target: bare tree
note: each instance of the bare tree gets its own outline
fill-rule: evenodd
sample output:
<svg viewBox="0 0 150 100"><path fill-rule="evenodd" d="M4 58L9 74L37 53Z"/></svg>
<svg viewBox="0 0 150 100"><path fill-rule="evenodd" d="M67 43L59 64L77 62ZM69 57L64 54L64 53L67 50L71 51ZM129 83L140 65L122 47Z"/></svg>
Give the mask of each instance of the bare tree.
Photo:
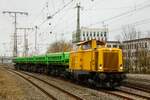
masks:
<svg viewBox="0 0 150 100"><path fill-rule="evenodd" d="M147 54L147 73L149 73L150 75L150 50Z"/></svg>
<svg viewBox="0 0 150 100"><path fill-rule="evenodd" d="M121 37L120 35L122 41L128 41L137 39L137 42L133 44L126 42L126 46L125 44L123 49L124 59L124 65L126 69L127 70L129 71L127 72L145 73L150 73L150 52L149 52L146 44L140 42L139 39L140 37L141 39L141 32L136 30L135 26L131 25L126 25L128 26L123 26L122 28L122 32ZM134 49L136 50L131 50ZM150 33L149 31L148 33Z"/></svg>
<svg viewBox="0 0 150 100"><path fill-rule="evenodd" d="M122 26L122 38L124 41L129 40L138 39L140 36L140 32L136 30L135 26L131 25L125 25L127 26Z"/></svg>
<svg viewBox="0 0 150 100"><path fill-rule="evenodd" d="M122 29L122 33L120 37L121 40L123 41L127 41L137 39L141 38L140 37L141 32L136 30L135 26L131 25L125 25L127 26L123 26ZM137 62L139 61L133 60L133 55L136 56L137 59L138 54L136 54L134 55L131 49L131 45L127 45L126 54L122 53L124 54L124 60L123 58L124 62L124 65L127 71L128 69L128 72L132 72L135 70L133 69L137 69ZM123 49L123 53L124 52L126 51L124 51L125 49L124 47ZM135 68L132 67L135 65ZM139 48L135 49L138 50L138 49Z"/></svg>
<svg viewBox="0 0 150 100"><path fill-rule="evenodd" d="M47 53L54 52L63 52L70 51L72 47L72 46L71 42L68 42L61 40L60 41L52 43L49 47L47 51Z"/></svg>
<svg viewBox="0 0 150 100"><path fill-rule="evenodd" d="M149 73L150 71L150 62L149 64L150 60L149 51L148 49L144 47L140 47L138 51L138 55L139 54L137 58L137 64L139 69L139 73Z"/></svg>
<svg viewBox="0 0 150 100"><path fill-rule="evenodd" d="M147 37L149 37L150 39L150 30L148 31L147 32Z"/></svg>

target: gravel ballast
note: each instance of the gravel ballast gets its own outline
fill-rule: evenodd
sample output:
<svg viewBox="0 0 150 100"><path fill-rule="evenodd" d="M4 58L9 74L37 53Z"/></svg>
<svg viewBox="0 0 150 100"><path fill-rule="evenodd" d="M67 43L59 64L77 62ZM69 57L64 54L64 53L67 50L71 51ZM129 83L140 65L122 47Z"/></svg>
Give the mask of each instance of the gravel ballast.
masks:
<svg viewBox="0 0 150 100"><path fill-rule="evenodd" d="M47 100L47 97L40 91L35 87L33 86L25 80L21 78L13 73L7 71L6 69L2 68L2 66L0 66L0 100Z"/></svg>

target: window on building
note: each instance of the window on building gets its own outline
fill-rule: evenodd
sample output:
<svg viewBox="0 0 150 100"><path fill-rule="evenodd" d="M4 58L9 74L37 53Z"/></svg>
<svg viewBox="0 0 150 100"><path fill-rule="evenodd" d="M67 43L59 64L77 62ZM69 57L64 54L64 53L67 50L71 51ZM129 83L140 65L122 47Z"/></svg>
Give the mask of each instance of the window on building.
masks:
<svg viewBox="0 0 150 100"><path fill-rule="evenodd" d="M85 36L85 33L83 31L83 36Z"/></svg>
<svg viewBox="0 0 150 100"><path fill-rule="evenodd" d="M121 45L119 45L119 47L120 49L125 48Z"/></svg>
<svg viewBox="0 0 150 100"><path fill-rule="evenodd" d="M143 43L141 43L141 48L143 48Z"/></svg>
<svg viewBox="0 0 150 100"><path fill-rule="evenodd" d="M103 34L101 31L101 36L102 38Z"/></svg>
<svg viewBox="0 0 150 100"><path fill-rule="evenodd" d="M97 32L97 38L99 36L99 32Z"/></svg>
<svg viewBox="0 0 150 100"><path fill-rule="evenodd" d="M104 36L106 37L106 32L104 32Z"/></svg>
<svg viewBox="0 0 150 100"><path fill-rule="evenodd" d="M141 43L138 43L140 44L140 48L141 46L142 48Z"/></svg>
<svg viewBox="0 0 150 100"><path fill-rule="evenodd" d="M107 45L107 47L111 47L111 45Z"/></svg>
<svg viewBox="0 0 150 100"><path fill-rule="evenodd" d="M145 48L147 48L147 42L145 42Z"/></svg>
<svg viewBox="0 0 150 100"><path fill-rule="evenodd" d="M92 36L92 32L90 32L90 36Z"/></svg>
<svg viewBox="0 0 150 100"><path fill-rule="evenodd" d="M128 57L131 57L131 52L128 52Z"/></svg>
<svg viewBox="0 0 150 100"><path fill-rule="evenodd" d="M125 45L121 45L122 49L126 49L126 46Z"/></svg>
<svg viewBox="0 0 150 100"><path fill-rule="evenodd" d="M138 47L138 42L136 45L136 50Z"/></svg>
<svg viewBox="0 0 150 100"><path fill-rule="evenodd" d="M117 48L117 45L113 45L114 48Z"/></svg>
<svg viewBox="0 0 150 100"><path fill-rule="evenodd" d="M95 31L93 36L95 37Z"/></svg>
<svg viewBox="0 0 150 100"><path fill-rule="evenodd" d="M134 44L134 49L136 49L136 44Z"/></svg>
<svg viewBox="0 0 150 100"><path fill-rule="evenodd" d="M87 35L88 37L88 33L87 31Z"/></svg>
<svg viewBox="0 0 150 100"><path fill-rule="evenodd" d="M132 49L132 45L131 43L129 49Z"/></svg>

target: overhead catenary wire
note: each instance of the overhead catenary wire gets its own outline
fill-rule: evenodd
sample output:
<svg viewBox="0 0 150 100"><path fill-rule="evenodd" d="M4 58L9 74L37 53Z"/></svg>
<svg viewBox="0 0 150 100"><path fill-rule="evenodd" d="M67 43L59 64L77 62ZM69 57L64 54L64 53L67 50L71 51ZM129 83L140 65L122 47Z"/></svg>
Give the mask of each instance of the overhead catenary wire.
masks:
<svg viewBox="0 0 150 100"><path fill-rule="evenodd" d="M40 28L36 25L35 24L35 23L39 17L43 14L45 9L47 10L47 17L50 13L49 8L48 9L49 0L46 1L48 2L46 2L44 7L42 8L40 12L35 18L36 19L31 22L32 24L33 22L33 26L34 28L36 27ZM33 29L35 30L30 33L32 33L37 29Z"/></svg>
<svg viewBox="0 0 150 100"><path fill-rule="evenodd" d="M63 15L63 17L61 17L57 20L56 24L53 26L51 31L55 30L56 27L62 24L59 23L63 21L63 18L65 18L65 16L67 16L66 12L67 14L67 10ZM73 10L71 9L69 8L69 10ZM68 20L68 19L67 18L67 20Z"/></svg>
<svg viewBox="0 0 150 100"><path fill-rule="evenodd" d="M120 10L124 9L131 8L131 6L127 6L125 7L120 7L108 8L103 8L97 9L93 9L89 8L91 9L85 9L84 7L84 11L95 11L99 10L97 11L102 10Z"/></svg>
<svg viewBox="0 0 150 100"><path fill-rule="evenodd" d="M46 2L47 14L47 16L50 16L49 5L49 0Z"/></svg>
<svg viewBox="0 0 150 100"><path fill-rule="evenodd" d="M72 0L66 4L60 9L58 10L50 16L46 17L48 18L46 19L40 24L37 26L39 27L45 23L47 21L52 18L59 13L65 8L73 2L73 0Z"/></svg>
<svg viewBox="0 0 150 100"><path fill-rule="evenodd" d="M143 19L139 21L135 21L135 22L124 25L122 26L132 25L133 26L137 26L145 24L149 24L150 22L150 18L146 18L148 19ZM122 29L122 27L117 28L109 31L112 32L117 31Z"/></svg>
<svg viewBox="0 0 150 100"><path fill-rule="evenodd" d="M55 12L55 7L54 0L51 0L53 9Z"/></svg>
<svg viewBox="0 0 150 100"><path fill-rule="evenodd" d="M45 7L43 7L40 12L34 19L31 23L33 23L33 25L34 25L38 18L41 16L45 9Z"/></svg>
<svg viewBox="0 0 150 100"><path fill-rule="evenodd" d="M55 27L51 30L54 30L57 25L55 25ZM137 11L137 8L134 8L135 11ZM116 18L111 18L113 19L108 19L111 20ZM57 14L57 10L55 13ZM117 19L119 17L118 15ZM48 21L48 19L45 20ZM44 21L43 25L45 23ZM143 5L142 7L144 7ZM133 10L133 12L134 12L134 11ZM128 12L127 11L127 13L128 13ZM130 12L129 11L129 13L130 13ZM123 14L124 14L124 13L123 12ZM125 13L125 15L126 15L126 14ZM122 16L123 16L123 15L122 14ZM120 17L121 17L121 16L120 15ZM102 22L103 22L103 21L102 20Z"/></svg>
<svg viewBox="0 0 150 100"><path fill-rule="evenodd" d="M50 25L49 25L45 28L44 29L41 33L46 33L44 32L48 33L47 32L50 34L53 34L53 32L58 26L63 25L60 23L66 22L64 20L65 16L69 16L67 14L67 12L73 9L73 7L70 8L70 7L66 9L65 9L64 13L60 16L59 15L59 19L54 22L56 24L51 24L50 22ZM63 17L62 18L62 16L63 16ZM68 20L68 19L67 18L67 20ZM48 28L49 28L49 29L48 30ZM54 31L54 33L55 33L55 32Z"/></svg>
<svg viewBox="0 0 150 100"><path fill-rule="evenodd" d="M63 8L65 8L70 4L71 4L73 0L71 1L66 4L60 9L50 16L54 16L53 17L57 14L63 10L65 9ZM48 2L46 6L48 12L49 14L48 4ZM41 24L43 24L47 21L50 20L48 18L44 21L45 22ZM40 26L41 25L36 26L39 28ZM47 29L49 27L48 25ZM44 7L44 9L45 9L45 8ZM49 17L49 16L48 15L48 17Z"/></svg>
<svg viewBox="0 0 150 100"><path fill-rule="evenodd" d="M114 20L112 19L116 19L123 16L133 12L143 10L145 8L146 8L150 7L150 4L147 4L141 7L137 7L128 11L126 11L118 15L108 18L98 22L88 25L88 26L92 26L95 25L109 21ZM140 6L146 3L147 1L148 0L145 1L142 3L136 6Z"/></svg>
<svg viewBox="0 0 150 100"><path fill-rule="evenodd" d="M51 31L52 33L49 34L54 35L54 36L56 40L55 41L58 41L59 39L58 39L58 34L61 34L64 33L64 30L65 30L65 34L70 33L71 31L69 30L69 31L66 31L66 29L71 29L71 28L68 28L69 26L72 26L73 23L74 21L69 21L69 24L67 24L67 26L66 25L64 27L62 27L60 29L58 29L59 30L59 32L58 31L55 31L56 27L62 24L60 24L60 21L62 22L62 21L64 22L65 20L63 20L64 17L60 17L60 19L59 20L57 20L57 22L56 22L57 24L56 24L51 28ZM45 41L47 37L43 38L42 41ZM68 16L66 15L67 12L64 13L62 16L64 15L64 16ZM44 32L46 31L46 28ZM50 35L47 35L50 36ZM59 21L59 20L61 20ZM69 9L70 10L70 9Z"/></svg>

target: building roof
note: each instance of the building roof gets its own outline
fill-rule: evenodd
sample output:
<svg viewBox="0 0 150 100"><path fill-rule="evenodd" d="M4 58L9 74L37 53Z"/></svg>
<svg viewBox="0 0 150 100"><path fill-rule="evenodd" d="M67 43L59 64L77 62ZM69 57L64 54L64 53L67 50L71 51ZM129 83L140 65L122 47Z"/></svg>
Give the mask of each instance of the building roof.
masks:
<svg viewBox="0 0 150 100"><path fill-rule="evenodd" d="M87 40L89 41L85 41L77 43L77 45L85 44L89 44L87 43L94 41L92 40ZM97 40L95 40L98 46L99 45L105 45L105 42Z"/></svg>
<svg viewBox="0 0 150 100"><path fill-rule="evenodd" d="M79 30L84 31L108 31L108 28L103 28L105 27L101 28L93 28L85 27L81 27L81 29Z"/></svg>
<svg viewBox="0 0 150 100"><path fill-rule="evenodd" d="M134 42L138 41L149 40L150 42L150 38L141 38L132 40L123 41L123 43Z"/></svg>
<svg viewBox="0 0 150 100"><path fill-rule="evenodd" d="M105 43L120 43L120 41L108 41Z"/></svg>

